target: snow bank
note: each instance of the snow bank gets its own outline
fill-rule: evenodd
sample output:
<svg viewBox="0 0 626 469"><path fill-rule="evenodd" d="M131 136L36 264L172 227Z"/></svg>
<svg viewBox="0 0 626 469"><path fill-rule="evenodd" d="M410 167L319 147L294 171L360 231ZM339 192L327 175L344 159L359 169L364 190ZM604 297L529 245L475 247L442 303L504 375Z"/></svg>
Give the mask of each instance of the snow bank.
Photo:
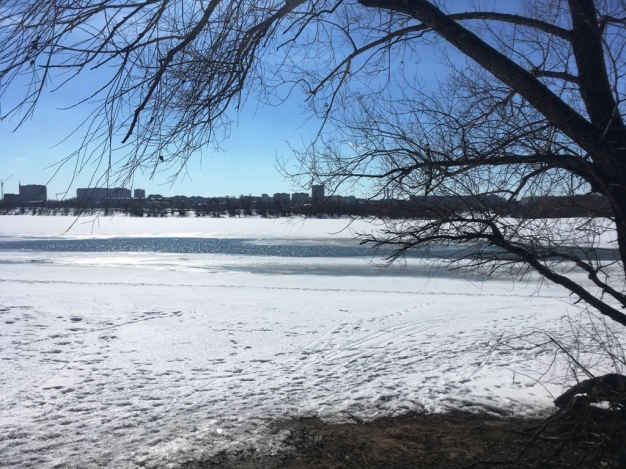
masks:
<svg viewBox="0 0 626 469"><path fill-rule="evenodd" d="M66 237L70 238L91 237L159 237L244 238L299 239L316 238L353 239L356 232L370 232L374 226L367 221L361 220L353 221L349 219L318 219L286 218L270 219L257 217L239 218L184 217L140 218L117 214L113 216L89 216L77 218L69 216L58 216L0 215L0 239Z"/></svg>

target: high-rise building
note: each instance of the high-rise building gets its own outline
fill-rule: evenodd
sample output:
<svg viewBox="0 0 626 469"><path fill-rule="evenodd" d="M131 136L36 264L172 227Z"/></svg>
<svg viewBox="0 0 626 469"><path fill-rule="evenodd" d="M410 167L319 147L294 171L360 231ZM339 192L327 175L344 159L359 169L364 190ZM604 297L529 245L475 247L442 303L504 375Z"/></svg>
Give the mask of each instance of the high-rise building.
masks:
<svg viewBox="0 0 626 469"><path fill-rule="evenodd" d="M312 185L311 188L311 195L314 203L321 203L324 201L325 197L325 187L322 183L321 185Z"/></svg>
<svg viewBox="0 0 626 469"><path fill-rule="evenodd" d="M289 203L290 201L290 194L286 193L275 193L273 197L274 202L279 202L279 201L283 203Z"/></svg>
<svg viewBox="0 0 626 469"><path fill-rule="evenodd" d="M292 202L294 205L298 205L307 203L309 199L309 194L307 193L293 193L291 197Z"/></svg>
<svg viewBox="0 0 626 469"><path fill-rule="evenodd" d="M19 194L6 193L5 192L3 201L5 206L6 207L11 207L18 206L20 201Z"/></svg>
<svg viewBox="0 0 626 469"><path fill-rule="evenodd" d="M143 189L134 189L134 198L139 199L145 199L145 190Z"/></svg>
<svg viewBox="0 0 626 469"><path fill-rule="evenodd" d="M77 191L77 199L79 204L93 204L112 199L131 199L131 190L124 188L79 188Z"/></svg>
<svg viewBox="0 0 626 469"><path fill-rule="evenodd" d="M19 194L20 202L47 202L47 189L45 185L29 184L31 185L23 185L19 184Z"/></svg>

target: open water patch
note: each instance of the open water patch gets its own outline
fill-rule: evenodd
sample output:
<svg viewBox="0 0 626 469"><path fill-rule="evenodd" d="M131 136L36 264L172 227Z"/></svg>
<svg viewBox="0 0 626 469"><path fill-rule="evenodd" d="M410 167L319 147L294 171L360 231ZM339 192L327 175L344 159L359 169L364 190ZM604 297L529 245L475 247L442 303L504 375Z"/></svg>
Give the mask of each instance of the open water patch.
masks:
<svg viewBox="0 0 626 469"><path fill-rule="evenodd" d="M282 239L278 242L270 239L235 238L200 238L178 237L136 238L122 237L116 238L65 239L44 239L0 240L0 250L48 252L143 252L189 254L219 254L249 256L264 256L306 258L346 258L350 257L369 258L384 258L392 255L394 251L391 247L375 249L371 246L353 245L342 243L313 243ZM411 258L454 259L471 258L475 255L480 256L484 249L479 250L469 246L451 246L429 247L425 249L411 249L404 254ZM569 255L588 256L590 251L600 260L619 260L619 252L614 249L587 249L567 247L561 247L556 250ZM503 252L496 252L500 248L490 247L501 258L508 256Z"/></svg>
<svg viewBox="0 0 626 469"><path fill-rule="evenodd" d="M192 254L220 254L250 256L334 258L357 257L362 258L383 257L393 254L391 249L375 249L369 246L352 245L332 243L300 243L296 240L282 240L278 243L263 239L241 238L190 238L186 237L172 238L141 238L54 239L33 239L0 241L0 250L51 252L142 252ZM407 254L411 257L452 257L459 249L443 247L437 250L419 251L415 250Z"/></svg>
<svg viewBox="0 0 626 469"><path fill-rule="evenodd" d="M21 250L47 252L145 252L191 254L222 254L256 256L296 257L359 257L370 256L375 253L372 248L360 246L318 244L314 245L292 244L264 244L261 240L241 238L193 238L181 237L179 238L116 238L94 239L39 239L0 241L0 250Z"/></svg>

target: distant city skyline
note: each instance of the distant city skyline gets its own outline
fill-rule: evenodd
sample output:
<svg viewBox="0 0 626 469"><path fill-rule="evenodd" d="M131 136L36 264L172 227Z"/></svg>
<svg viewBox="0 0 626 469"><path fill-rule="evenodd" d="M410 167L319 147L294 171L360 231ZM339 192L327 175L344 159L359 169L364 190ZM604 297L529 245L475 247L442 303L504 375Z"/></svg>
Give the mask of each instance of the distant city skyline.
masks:
<svg viewBox="0 0 626 469"><path fill-rule="evenodd" d="M325 186L323 185L312 185L309 191L301 192L279 192L255 194L223 195L178 194L171 196L158 193L149 193L144 189L140 188L136 188L132 190L122 187L113 187L105 188L101 187L83 188L77 188L75 196L78 200L84 200L125 199L180 198L187 198L191 199L198 198L212 199L237 198L241 196L270 201L271 200L293 201L302 203L310 199L320 201L325 198ZM341 198L343 196L332 196ZM43 187L45 192L45 186L40 186Z"/></svg>
<svg viewBox="0 0 626 469"><path fill-rule="evenodd" d="M233 194L219 195L181 194L167 195L159 193L151 193L142 188L129 189L125 187L91 187L77 188L73 196L68 194L66 199L75 198L81 200L125 199L166 198L174 198L178 197L187 198L224 198L245 196L265 200L273 200L296 201L302 203L310 199L319 201L325 197L325 185L312 185L308 191L275 192L256 194ZM18 182L18 192L13 193L4 191L0 197L0 201L4 200L6 194L8 200L25 202L36 201L58 200L47 196L47 186L42 184L31 184L25 185ZM333 197L343 197L338 195Z"/></svg>

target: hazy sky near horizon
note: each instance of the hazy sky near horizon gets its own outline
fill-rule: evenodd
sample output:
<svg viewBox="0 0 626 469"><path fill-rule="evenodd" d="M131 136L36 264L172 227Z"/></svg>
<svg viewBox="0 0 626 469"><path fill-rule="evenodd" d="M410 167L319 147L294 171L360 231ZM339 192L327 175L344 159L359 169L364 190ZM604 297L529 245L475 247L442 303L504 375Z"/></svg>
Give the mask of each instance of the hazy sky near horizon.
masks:
<svg viewBox="0 0 626 469"><path fill-rule="evenodd" d="M279 106L258 105L251 95L240 112L229 114L233 121L230 138L222 143L222 151L207 148L188 163L187 172L181 175L173 185L169 181L170 172L159 173L151 180L147 174L136 173L131 188L144 188L147 194L214 196L291 192L303 190L281 175L277 168L277 161L293 158L292 148L301 148L314 137L319 127L319 122L304 113L304 94L295 91L286 102ZM50 85L40 99L34 117L15 130L18 119L6 120L0 123L0 180L7 180L4 186L4 193L18 193L18 184L48 184L48 199L60 198L67 192L66 197L75 197L77 187L103 186L90 179L96 167L88 166L75 177L75 162L71 161L59 169L56 164L79 147L81 133L70 135L87 116L88 107L65 109L89 94L94 86L89 79L79 79L53 92ZM420 50L420 61L414 68L426 82L432 82L439 67L435 48L426 46ZM464 11L468 0L452 1L454 11ZM5 96L0 104L6 109L12 97Z"/></svg>

